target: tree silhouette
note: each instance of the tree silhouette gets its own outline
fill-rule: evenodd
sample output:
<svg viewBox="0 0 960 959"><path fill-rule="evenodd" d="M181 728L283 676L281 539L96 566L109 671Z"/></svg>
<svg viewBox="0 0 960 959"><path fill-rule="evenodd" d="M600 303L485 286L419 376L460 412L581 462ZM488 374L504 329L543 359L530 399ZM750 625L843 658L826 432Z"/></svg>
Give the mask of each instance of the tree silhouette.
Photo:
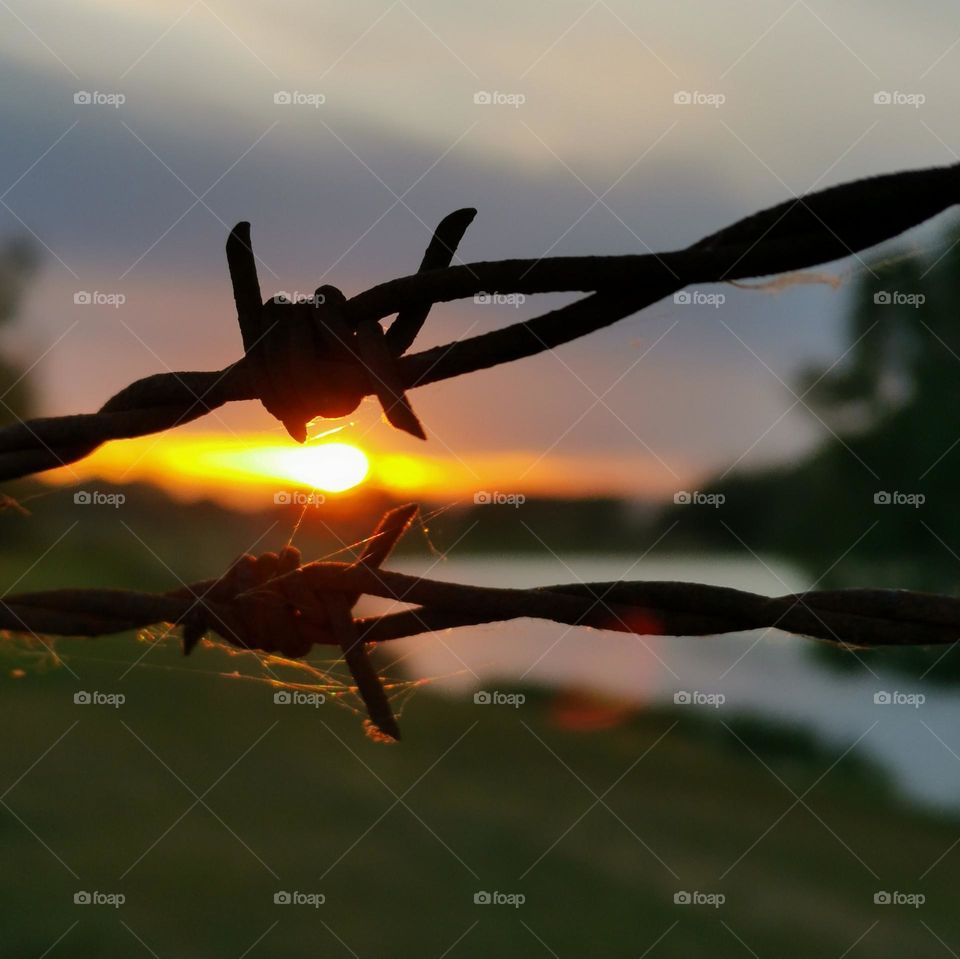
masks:
<svg viewBox="0 0 960 959"><path fill-rule="evenodd" d="M8 346L3 336L17 317L28 282L38 266L38 258L35 247L29 242L19 238L7 240L0 248L0 426L32 415L33 395L25 370L7 354Z"/></svg>
<svg viewBox="0 0 960 959"><path fill-rule="evenodd" d="M679 521L677 533L691 545L742 550L731 529L753 549L800 563L821 587L848 587L865 583L956 594L960 583L960 226L954 225L932 251L907 251L875 261L857 275L846 323L847 351L839 364L806 369L798 378L797 392L825 427L821 444L799 462L730 477L707 488L726 497L722 510L670 509L661 522ZM885 659L921 673L935 658L915 651L884 652ZM950 654L937 665L935 672L940 679L960 679L960 655ZM850 664L850 657L832 656Z"/></svg>

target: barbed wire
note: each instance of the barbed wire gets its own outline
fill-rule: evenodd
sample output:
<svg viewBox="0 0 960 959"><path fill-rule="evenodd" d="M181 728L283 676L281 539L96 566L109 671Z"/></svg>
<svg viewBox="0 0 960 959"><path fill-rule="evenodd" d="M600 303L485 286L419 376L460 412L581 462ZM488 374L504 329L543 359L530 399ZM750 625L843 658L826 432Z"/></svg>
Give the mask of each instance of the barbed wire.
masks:
<svg viewBox="0 0 960 959"><path fill-rule="evenodd" d="M438 226L417 273L379 284L349 299L333 286L323 286L305 302L262 301L248 223L237 224L227 242L227 255L245 353L242 359L219 371L161 373L138 380L116 394L96 413L33 419L0 430L0 482L76 462L108 440L141 436L188 423L231 401L259 399L301 443L311 418L347 416L367 394L377 396L391 424L423 439L426 435L407 397L407 390L541 353L609 325L693 283L717 283L790 272L849 256L893 237L960 202L960 164L890 174L854 181L790 200L752 215L679 251L615 256L551 257L449 265L476 211L467 208L449 215ZM527 321L408 355L432 305L481 294L530 294L585 291L591 295ZM379 322L395 313L397 317L385 332Z"/></svg>
<svg viewBox="0 0 960 959"><path fill-rule="evenodd" d="M355 563L319 562L301 564L299 551L289 546L279 553L242 556L223 577L159 594L112 589L68 589L12 595L0 600L0 629L18 633L93 637L167 623L182 627L184 654L189 654L209 629L235 647L296 659L305 658L315 646L334 645L340 648L374 727L384 736L399 740L400 732L383 685L368 655L367 645L435 631L526 618L647 636L703 636L772 628L850 648L954 644L960 637L960 598L902 590L858 589L814 591L771 597L727 587L671 581L620 581L555 585L527 589L483 587L431 580L379 568L416 516L418 507L411 504L386 513ZM410 609L355 619L351 611L363 594L414 606Z"/></svg>
<svg viewBox="0 0 960 959"><path fill-rule="evenodd" d="M349 415L366 395L377 395L389 423L418 437L426 436L405 392L422 385L534 355L608 325L692 283L724 282L793 271L844 257L882 242L960 202L959 164L868 178L797 198L748 217L680 251L609 257L563 257L449 265L476 211L458 210L440 222L416 274L389 281L348 299L333 286L322 286L309 301L262 300L247 222L234 228L227 243L227 256L245 357L221 371L159 374L137 381L117 394L96 413L30 420L0 430L0 480L13 479L79 460L107 440L145 435L188 422L232 400L258 399L302 443L311 418ZM221 577L162 594L110 589L67 589L12 595L0 600L0 630L34 635L97 636L166 623L182 627L184 653L189 654L209 630L239 648L301 660L317 645L338 645L378 736L397 740L401 734L381 680L368 656L368 644L444 629L524 618L646 635L701 636L771 627L849 647L949 644L960 638L960 599L899 590L853 589L767 597L734 589L693 583L620 581L518 589L479 587L413 577L379 568L418 512L411 504L386 513L355 563L302 562L298 549L242 557ZM407 356L433 304L483 293L539 293L588 291L591 295L528 321ZM414 605L412 609L359 619L351 612L362 594ZM397 314L386 332L379 321Z"/></svg>

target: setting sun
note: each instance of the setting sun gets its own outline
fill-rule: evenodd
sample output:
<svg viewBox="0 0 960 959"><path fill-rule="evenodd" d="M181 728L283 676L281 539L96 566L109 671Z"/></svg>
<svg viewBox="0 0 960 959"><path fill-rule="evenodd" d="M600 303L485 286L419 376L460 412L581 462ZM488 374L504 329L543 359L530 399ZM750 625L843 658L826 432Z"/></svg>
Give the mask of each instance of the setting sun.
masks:
<svg viewBox="0 0 960 959"><path fill-rule="evenodd" d="M201 470L214 471L222 477L231 476L235 478L284 480L305 487L331 493L342 492L357 486L368 476L369 464L366 454L356 446L340 442L330 442L291 447L287 446L260 446L216 448L198 452L196 459Z"/></svg>
<svg viewBox="0 0 960 959"><path fill-rule="evenodd" d="M261 458L266 461L257 464L265 474L287 479L325 492L341 492L355 487L365 479L369 470L369 464L366 454L354 445L336 442L290 448L264 450ZM245 455L256 455L256 451L251 451Z"/></svg>
<svg viewBox="0 0 960 959"><path fill-rule="evenodd" d="M588 483L578 459L526 449L490 452L465 451L461 454L405 450L400 444L385 446L382 438L366 452L353 442L318 439L299 447L286 439L278 441L277 431L256 433L223 433L201 432L146 437L105 444L83 461L42 474L45 482L69 486L95 479L118 484L145 482L161 486L174 497L186 499L209 498L235 509L256 509L272 501L273 494L294 488L314 489L334 495L365 484L398 497L471 501L478 490L515 490L529 496L576 496L602 494L673 496L675 479L666 473L660 479L653 469L638 473L631 459L596 456L592 461L594 475Z"/></svg>
<svg viewBox="0 0 960 959"><path fill-rule="evenodd" d="M367 477L369 464L366 454L355 446L344 443L325 443L317 445L294 448L275 452L276 462L276 475L282 475L316 489L328 492L341 492L358 485Z"/></svg>

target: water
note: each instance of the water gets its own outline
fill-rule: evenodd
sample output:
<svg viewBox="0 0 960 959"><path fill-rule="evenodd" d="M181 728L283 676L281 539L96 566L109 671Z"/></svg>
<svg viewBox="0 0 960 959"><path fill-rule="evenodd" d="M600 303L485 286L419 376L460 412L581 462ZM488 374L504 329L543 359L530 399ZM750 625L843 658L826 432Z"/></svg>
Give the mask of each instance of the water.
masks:
<svg viewBox="0 0 960 959"><path fill-rule="evenodd" d="M808 650L812 642L774 630L701 638L639 637L532 621L512 621L405 639L390 648L409 675L436 677L438 689L457 695L523 683L596 690L640 704L674 703L677 692L724 695L722 706L690 705L690 709L715 710L719 719L743 711L811 729L835 749L838 759L848 747L881 764L903 794L915 801L941 808L960 809L960 693L863 666L855 671L840 673L824 667ZM637 564L623 556L569 556L560 558L452 558L443 560L397 561L391 566L409 574L479 585L525 587L565 582L628 579L682 580L737 587L771 596L811 588L800 572L783 564L766 560L694 559L645 560ZM922 706L874 702L879 692L924 696ZM366 600L361 614L384 609Z"/></svg>

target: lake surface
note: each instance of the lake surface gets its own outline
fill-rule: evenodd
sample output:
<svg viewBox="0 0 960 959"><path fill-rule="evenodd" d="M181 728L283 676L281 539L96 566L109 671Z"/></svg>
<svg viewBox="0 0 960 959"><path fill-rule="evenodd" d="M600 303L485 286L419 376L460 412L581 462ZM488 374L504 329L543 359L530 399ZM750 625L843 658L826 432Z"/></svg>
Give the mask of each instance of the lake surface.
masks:
<svg viewBox="0 0 960 959"><path fill-rule="evenodd" d="M937 807L960 808L960 692L906 680L896 674L862 666L847 674L824 667L809 651L813 642L773 630L700 638L640 637L526 620L461 629L402 640L391 646L399 668L412 677L436 677L435 687L452 695L465 695L524 683L599 691L639 704L674 704L676 693L726 698L720 707L694 703L685 708L707 710L721 718L748 712L811 729L836 749L838 759L849 747L883 766L908 798ZM799 572L779 562L762 560L656 559L635 563L631 558L578 555L558 558L503 558L475 557L393 562L392 569L436 579L482 585L516 587L623 579L680 580L730 586L774 596L811 587ZM363 600L361 614L384 609L375 600ZM896 703L896 699L924 697L920 706ZM889 704L874 702L877 693L890 693Z"/></svg>

